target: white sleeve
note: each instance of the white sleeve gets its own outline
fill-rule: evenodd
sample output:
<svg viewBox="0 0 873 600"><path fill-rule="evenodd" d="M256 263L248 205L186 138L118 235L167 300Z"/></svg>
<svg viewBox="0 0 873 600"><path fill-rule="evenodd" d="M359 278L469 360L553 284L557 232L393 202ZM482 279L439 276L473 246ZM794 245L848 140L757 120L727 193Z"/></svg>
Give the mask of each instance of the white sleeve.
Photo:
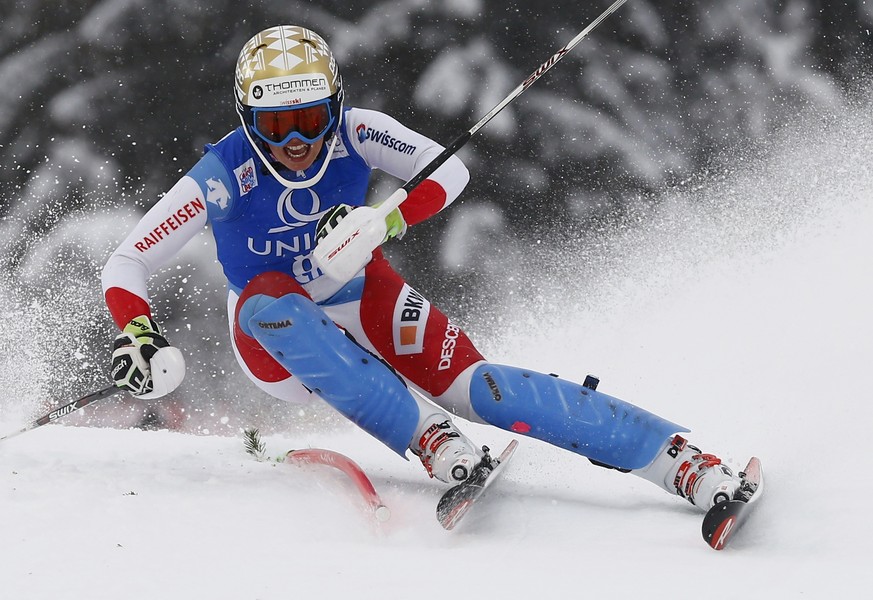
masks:
<svg viewBox="0 0 873 600"><path fill-rule="evenodd" d="M102 286L104 295L109 288L120 288L128 291L148 302L147 279L177 254L207 223L207 212L206 203L199 185L192 177L186 175L179 180L158 203L151 208L109 258L102 272Z"/></svg>
<svg viewBox="0 0 873 600"><path fill-rule="evenodd" d="M348 136L354 149L371 168L379 169L407 182L443 151L444 147L429 138L410 129L384 113L367 109L353 108L347 112L345 125ZM461 160L453 155L428 178L441 186L446 194L445 207L458 197L469 180L469 173Z"/></svg>

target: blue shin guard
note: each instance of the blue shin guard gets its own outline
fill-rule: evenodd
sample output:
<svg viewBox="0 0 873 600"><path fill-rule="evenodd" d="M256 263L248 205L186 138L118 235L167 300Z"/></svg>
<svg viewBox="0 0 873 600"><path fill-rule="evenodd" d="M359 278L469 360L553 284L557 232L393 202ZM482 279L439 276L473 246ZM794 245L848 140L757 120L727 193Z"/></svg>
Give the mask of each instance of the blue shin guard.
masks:
<svg viewBox="0 0 873 600"><path fill-rule="evenodd" d="M501 365L486 364L477 368L473 376L470 393L472 407L481 418L491 424L507 430L525 434L579 454L605 466L631 470L643 468L652 462L667 439L674 434L688 430L631 404L581 385L552 376Z"/></svg>
<svg viewBox="0 0 873 600"><path fill-rule="evenodd" d="M402 381L379 360L364 350L343 334L318 306L307 298L298 294L288 294L275 299L264 296L254 297L249 300L257 302L256 312L248 319L248 327L253 337L290 373L344 416L403 456L413 438L419 417L418 405Z"/></svg>

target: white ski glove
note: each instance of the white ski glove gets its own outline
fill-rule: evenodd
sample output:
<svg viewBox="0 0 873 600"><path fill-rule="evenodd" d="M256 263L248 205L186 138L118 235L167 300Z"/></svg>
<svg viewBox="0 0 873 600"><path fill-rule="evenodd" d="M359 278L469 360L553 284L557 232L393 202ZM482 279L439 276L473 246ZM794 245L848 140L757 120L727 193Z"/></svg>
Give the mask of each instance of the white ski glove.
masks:
<svg viewBox="0 0 873 600"><path fill-rule="evenodd" d="M345 204L339 204L324 214L320 219L317 225L316 232L316 243L328 235L350 212L356 208ZM407 225L403 216L397 207L385 217L385 235L382 243L393 238L402 239L407 230Z"/></svg>
<svg viewBox="0 0 873 600"><path fill-rule="evenodd" d="M157 323L145 314L131 320L114 340L111 367L112 378L117 386L127 390L135 396L146 399L160 398L176 389L183 380L185 373L185 361L180 350L170 345L163 336Z"/></svg>

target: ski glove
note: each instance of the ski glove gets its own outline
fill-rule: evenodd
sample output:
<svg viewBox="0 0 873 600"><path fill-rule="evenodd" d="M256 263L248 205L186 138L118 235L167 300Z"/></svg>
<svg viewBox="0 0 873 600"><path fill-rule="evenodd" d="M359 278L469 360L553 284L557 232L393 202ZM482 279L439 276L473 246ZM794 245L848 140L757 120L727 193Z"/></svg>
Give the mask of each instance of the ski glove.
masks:
<svg viewBox="0 0 873 600"><path fill-rule="evenodd" d="M157 323L145 314L131 320L114 340L111 367L111 373L116 386L127 390L139 398L152 399L161 397L175 390L184 378L185 372L185 363L181 351L168 343Z"/></svg>
<svg viewBox="0 0 873 600"><path fill-rule="evenodd" d="M356 208L345 204L339 204L328 211L321 217L317 225L316 232L316 241L319 241L330 233L347 214ZM392 238L401 239L407 230L407 225L403 216L399 208L395 208L385 219L386 227L386 234L382 243Z"/></svg>

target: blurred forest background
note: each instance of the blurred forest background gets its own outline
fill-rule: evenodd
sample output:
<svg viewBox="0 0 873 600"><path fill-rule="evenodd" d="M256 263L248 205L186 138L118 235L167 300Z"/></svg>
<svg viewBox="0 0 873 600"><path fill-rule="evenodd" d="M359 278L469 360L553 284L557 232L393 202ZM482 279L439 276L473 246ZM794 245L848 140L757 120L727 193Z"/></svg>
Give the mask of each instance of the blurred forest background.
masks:
<svg viewBox="0 0 873 600"><path fill-rule="evenodd" d="M9 395L65 400L106 384L110 342L115 331L100 298L99 271L111 251L141 215L201 156L203 146L238 125L232 102L233 65L241 45L261 28L282 23L306 25L327 38L342 68L348 105L382 110L444 144L471 126L611 3L513 0L351 0L238 2L186 0L0 1L0 317L3 384ZM399 270L457 321L477 333L476 314L507 292L509 276L529 252L556 239L584 243L586 232L640 218L639 208L657 202L659 194L717 173L725 151L741 157L803 113L836 111L864 89L869 69L873 2L806 0L631 0L482 131L460 153L472 172L472 182L456 204L387 249ZM272 404L238 373L226 339L225 292L208 233L203 233L152 286L156 315L189 358L189 377L183 388L158 407L134 406L135 421L202 429L267 415ZM373 180L372 199L382 199L400 183L378 175Z"/></svg>

